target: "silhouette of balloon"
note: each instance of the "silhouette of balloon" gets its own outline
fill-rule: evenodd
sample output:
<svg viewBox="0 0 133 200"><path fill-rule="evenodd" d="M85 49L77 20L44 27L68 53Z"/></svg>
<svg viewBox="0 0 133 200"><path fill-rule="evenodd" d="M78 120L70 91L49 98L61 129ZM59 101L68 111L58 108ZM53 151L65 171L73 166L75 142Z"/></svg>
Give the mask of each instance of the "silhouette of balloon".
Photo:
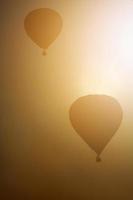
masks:
<svg viewBox="0 0 133 200"><path fill-rule="evenodd" d="M113 98L109 96L103 95L90 95L82 97L81 97L74 102L71 107L69 112L70 116L70 120L71 122L73 127L76 131L87 144L96 152L97 156L96 160L97 162L101 161L100 156L101 153L119 127L121 123L122 119L122 109L119 103Z"/></svg>
<svg viewBox="0 0 133 200"><path fill-rule="evenodd" d="M46 54L45 51L57 37L59 34L62 28L62 19L60 15L55 11L51 9L47 8L39 8L41 9L34 10L29 13L26 17L24 23L24 25L26 32L28 35L32 40L34 42L41 48L44 49L44 55Z"/></svg>

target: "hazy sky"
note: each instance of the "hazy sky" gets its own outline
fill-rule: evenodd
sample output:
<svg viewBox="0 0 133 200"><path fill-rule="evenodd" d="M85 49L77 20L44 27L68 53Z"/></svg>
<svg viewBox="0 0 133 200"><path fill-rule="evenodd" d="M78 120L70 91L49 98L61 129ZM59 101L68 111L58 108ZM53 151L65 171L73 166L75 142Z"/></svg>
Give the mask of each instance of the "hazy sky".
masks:
<svg viewBox="0 0 133 200"><path fill-rule="evenodd" d="M133 2L128 0L26 0L28 1L20 0L1 0L1 10L1 60L1 123L1 161L2 199L37 200L47 199L48 200L95 200L99 199L106 200L131 200L133 197L133 125L133 80L132 76L133 72ZM123 120L119 129L102 154L102 162L97 164L95 160L96 154L91 149L78 135L72 127L69 118L69 108L76 99L82 96L90 94L102 94L109 95L117 99L121 105L123 110ZM32 10L44 7L50 8L59 12L63 20L63 27L62 31L56 40L47 50L47 56L42 56L43 51L29 38L24 29L24 20L26 15Z"/></svg>

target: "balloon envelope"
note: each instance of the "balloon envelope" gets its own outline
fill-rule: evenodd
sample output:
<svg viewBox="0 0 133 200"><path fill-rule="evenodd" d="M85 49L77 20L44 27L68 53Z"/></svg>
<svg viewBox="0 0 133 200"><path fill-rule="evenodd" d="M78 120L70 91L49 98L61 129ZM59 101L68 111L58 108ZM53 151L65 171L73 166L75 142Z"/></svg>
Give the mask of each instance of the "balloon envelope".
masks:
<svg viewBox="0 0 133 200"><path fill-rule="evenodd" d="M103 95L90 95L79 98L72 105L70 109L70 118L72 125L76 131L93 150L99 155L100 155L103 150L112 137L115 133L119 127L122 120L122 110L120 104L113 98L109 96Z"/></svg>
<svg viewBox="0 0 133 200"><path fill-rule="evenodd" d="M29 13L26 17L24 22L24 26L26 31L28 35L40 48L47 49L49 46L56 38L60 32L62 28L62 19L60 15L55 11L51 9L47 8L39 8L41 9L34 10Z"/></svg>

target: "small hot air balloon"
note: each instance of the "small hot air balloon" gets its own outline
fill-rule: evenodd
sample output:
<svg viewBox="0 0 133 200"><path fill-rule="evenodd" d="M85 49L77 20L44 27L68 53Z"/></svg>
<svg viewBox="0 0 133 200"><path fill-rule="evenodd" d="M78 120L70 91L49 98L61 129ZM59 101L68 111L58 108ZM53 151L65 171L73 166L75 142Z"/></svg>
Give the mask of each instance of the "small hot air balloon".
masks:
<svg viewBox="0 0 133 200"><path fill-rule="evenodd" d="M103 95L87 95L89 96L85 96L81 97L75 101L72 105L70 109L70 120L72 124L73 127L76 131L87 144L96 152L97 156L96 160L97 162L101 161L100 156L105 147L111 139L118 129L121 123L122 119L122 109L119 103L113 98L109 96Z"/></svg>
<svg viewBox="0 0 133 200"><path fill-rule="evenodd" d="M24 25L26 32L28 35L32 40L34 42L41 48L44 50L44 56L46 52L45 51L53 42L57 37L61 31L62 27L62 19L60 15L55 11L51 9L47 8L41 8L32 11L27 15L24 21Z"/></svg>

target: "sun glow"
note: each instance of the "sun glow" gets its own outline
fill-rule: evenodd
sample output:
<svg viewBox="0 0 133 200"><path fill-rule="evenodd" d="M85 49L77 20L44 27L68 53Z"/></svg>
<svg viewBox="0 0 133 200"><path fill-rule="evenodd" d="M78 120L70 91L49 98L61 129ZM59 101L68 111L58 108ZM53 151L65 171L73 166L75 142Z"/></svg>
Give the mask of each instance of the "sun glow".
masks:
<svg viewBox="0 0 133 200"><path fill-rule="evenodd" d="M133 14L133 2L130 2L130 6L127 4L123 4L120 10L120 5L115 7L108 8L103 6L99 12L98 17L93 21L94 25L92 25L92 37L88 44L88 49L90 49L90 43L91 43L92 51L91 53L93 54L91 62L95 67L93 79L97 78L94 86L94 81L92 81L92 89L91 91L100 93L105 92L114 95L121 93L122 87L128 87L129 80L132 81L131 75L133 72ZM99 67L101 70L97 70ZM90 70L88 67L88 71Z"/></svg>

